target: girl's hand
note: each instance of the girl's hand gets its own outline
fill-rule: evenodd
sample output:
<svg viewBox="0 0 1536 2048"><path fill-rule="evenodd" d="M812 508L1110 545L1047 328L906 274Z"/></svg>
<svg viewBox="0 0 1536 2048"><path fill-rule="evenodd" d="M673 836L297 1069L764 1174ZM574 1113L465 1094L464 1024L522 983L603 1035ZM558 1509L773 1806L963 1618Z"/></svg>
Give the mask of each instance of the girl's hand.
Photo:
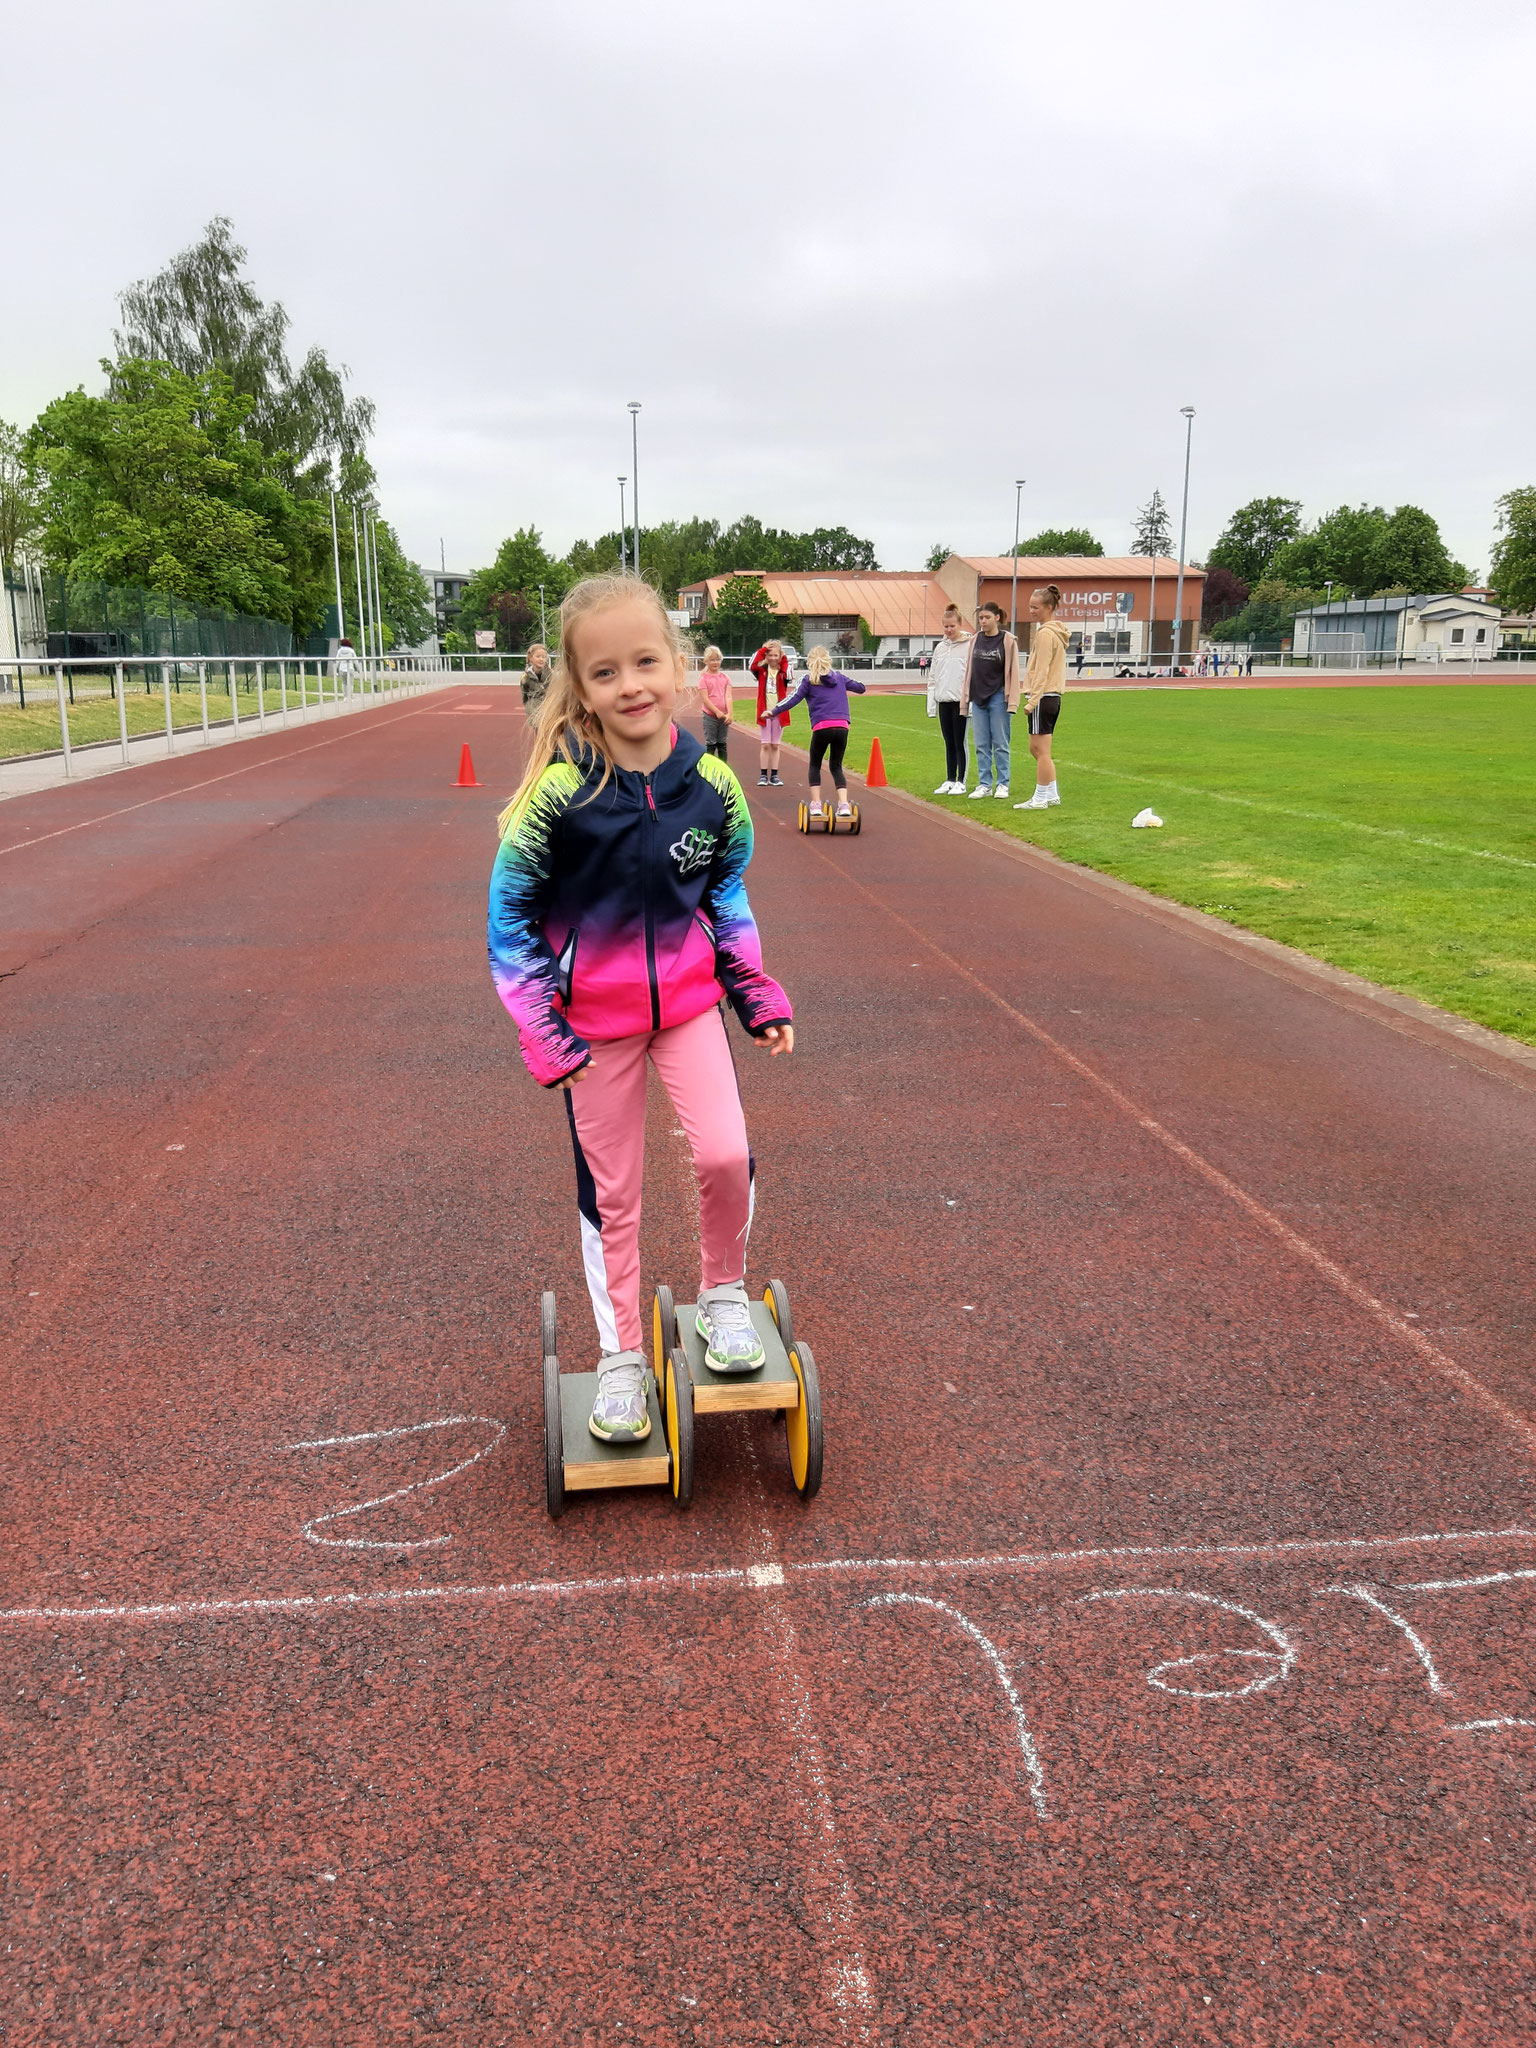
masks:
<svg viewBox="0 0 1536 2048"><path fill-rule="evenodd" d="M769 1027L757 1036L755 1042L767 1048L772 1056L776 1057L781 1053L792 1053L794 1046L794 1027L790 1024Z"/></svg>
<svg viewBox="0 0 1536 2048"><path fill-rule="evenodd" d="M590 1069L590 1060L586 1064L563 1077L556 1085L557 1091L568 1091L576 1085L587 1073Z"/></svg>

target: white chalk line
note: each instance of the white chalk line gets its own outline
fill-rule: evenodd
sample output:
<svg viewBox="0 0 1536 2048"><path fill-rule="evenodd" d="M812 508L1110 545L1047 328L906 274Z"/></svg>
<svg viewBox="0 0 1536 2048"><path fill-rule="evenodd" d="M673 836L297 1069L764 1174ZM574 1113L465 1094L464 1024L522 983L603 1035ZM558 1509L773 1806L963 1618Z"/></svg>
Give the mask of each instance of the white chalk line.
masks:
<svg viewBox="0 0 1536 2048"><path fill-rule="evenodd" d="M1514 1581L1536 1578L1536 1571L1514 1569L1473 1577L1398 1584L1397 1591L1437 1592L1509 1583Z"/></svg>
<svg viewBox="0 0 1536 2048"><path fill-rule="evenodd" d="M303 1525L304 1539L318 1546L398 1552L441 1546L453 1542L451 1533L418 1539L380 1539L325 1536L315 1533L327 1523L362 1514L446 1483L490 1454L507 1434L508 1424L493 1417L454 1415L408 1425L286 1445L289 1452L327 1449L380 1442L458 1426L477 1425L494 1429L495 1435L470 1456L447 1469L422 1480L412 1482L383 1495L322 1514Z"/></svg>
<svg viewBox="0 0 1536 2048"><path fill-rule="evenodd" d="M1447 1724L1448 1731L1463 1732L1490 1730L1505 1728L1536 1728L1536 1720L1513 1717L1495 1717L1458 1723Z"/></svg>
<svg viewBox="0 0 1536 2048"><path fill-rule="evenodd" d="M1291 808L1230 793L1180 784L1152 775L1131 774L1063 759L1063 765L1075 772L1084 772L1135 786L1166 789L1182 795L1224 803L1299 821L1311 822L1397 840L1422 848L1528 869L1536 869L1536 861L1491 850L1473 848L1416 835L1401 828L1387 828L1326 814Z"/></svg>
<svg viewBox="0 0 1536 2048"><path fill-rule="evenodd" d="M1173 1695L1211 1701L1242 1698L1284 1681L1296 1664L1298 1652L1282 1630L1247 1607L1213 1595L1182 1588L1123 1588L1094 1592L1082 1597L1081 1605L1104 1600L1168 1599L1209 1606L1238 1616L1262 1631L1277 1647L1272 1651L1245 1648L1203 1652L1163 1661L1146 1673L1147 1683ZM1275 1663L1279 1668L1238 1688L1204 1690L1167 1683L1163 1673L1221 1660L1230 1657L1261 1659Z"/></svg>
<svg viewBox="0 0 1536 2048"><path fill-rule="evenodd" d="M1370 1587L1358 1584L1319 1588L1319 1594L1334 1594L1357 1599L1380 1614L1402 1633L1424 1671L1429 1689L1434 1695L1448 1695L1451 1690L1441 1680L1428 1647L1408 1621L1384 1603Z"/></svg>
<svg viewBox="0 0 1536 2048"><path fill-rule="evenodd" d="M1042 1764L1028 1725L1023 1705L1013 1681L995 1644L961 1611L942 1601L921 1595L898 1592L876 1595L865 1604L871 1608L905 1605L924 1607L947 1616L978 1646L991 1668L1005 1696L1014 1720L1017 1743L1022 1757L1031 1800L1037 1814L1043 1820L1048 1817Z"/></svg>
<svg viewBox="0 0 1536 2048"><path fill-rule="evenodd" d="M354 727L319 741L266 756L261 760L160 794L31 838L0 847L0 856L44 843L52 839L100 824L150 806L268 767L277 767L304 754L378 731L402 719L422 715L425 706L380 719L363 727ZM155 765L147 762L133 765Z"/></svg>
<svg viewBox="0 0 1536 2048"><path fill-rule="evenodd" d="M311 1613L403 1606L530 1599L575 1599L600 1594L620 1595L738 1585L755 1589L829 1574L854 1576L893 1572L1051 1572L1099 1562L1247 1559L1275 1559L1333 1552L1378 1552L1427 1546L1536 1540L1536 1530L1513 1526L1502 1529L1421 1533L1398 1536L1281 1539L1267 1543L1120 1546L954 1558L889 1557L851 1558L566 1579L538 1579L317 1594L275 1595L70 1607L31 1606L0 1609L0 1624L85 1621L148 1621ZM1452 1585L1489 1584L1536 1574L1502 1571L1480 1579L1433 1582L1400 1590L1439 1590Z"/></svg>

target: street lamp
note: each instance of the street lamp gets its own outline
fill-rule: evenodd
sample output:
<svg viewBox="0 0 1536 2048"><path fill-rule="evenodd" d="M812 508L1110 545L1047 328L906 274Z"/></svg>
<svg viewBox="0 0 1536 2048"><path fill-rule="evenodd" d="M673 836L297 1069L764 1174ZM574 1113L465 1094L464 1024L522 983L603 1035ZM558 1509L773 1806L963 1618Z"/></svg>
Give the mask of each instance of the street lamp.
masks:
<svg viewBox="0 0 1536 2048"><path fill-rule="evenodd" d="M541 629L541 641L545 645L547 654L548 639L545 597L545 585L540 582L539 589Z"/></svg>
<svg viewBox="0 0 1536 2048"><path fill-rule="evenodd" d="M1017 614L1018 552L1020 531L1021 494L1027 479L1016 479L1015 530L1012 563L1011 629L1016 639L1018 627Z"/></svg>
<svg viewBox="0 0 1536 2048"><path fill-rule="evenodd" d="M619 534L621 551L620 570L622 574L627 567L627 538L625 497L627 478L622 475L617 478L620 491L620 525Z"/></svg>
<svg viewBox="0 0 1536 2048"><path fill-rule="evenodd" d="M640 574L640 526L638 510L638 414L641 409L641 402L632 401L627 404L632 423L632 467L631 514L633 525L633 568L636 575Z"/></svg>
<svg viewBox="0 0 1536 2048"><path fill-rule="evenodd" d="M1195 410L1191 405L1179 409L1186 420L1186 456L1182 507L1174 631L1174 674L1179 672L1181 654L1183 589L1185 564L1192 427Z"/></svg>

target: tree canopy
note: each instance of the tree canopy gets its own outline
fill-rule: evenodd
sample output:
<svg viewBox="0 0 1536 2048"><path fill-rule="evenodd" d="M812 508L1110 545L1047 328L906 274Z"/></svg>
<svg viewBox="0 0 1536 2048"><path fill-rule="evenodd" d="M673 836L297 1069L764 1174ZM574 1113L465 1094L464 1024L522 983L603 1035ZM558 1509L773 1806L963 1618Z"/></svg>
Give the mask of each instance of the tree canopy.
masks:
<svg viewBox="0 0 1536 2048"><path fill-rule="evenodd" d="M7 567L14 565L20 549L36 530L39 518L36 482L26 450L26 438L19 429L0 419L0 563Z"/></svg>
<svg viewBox="0 0 1536 2048"><path fill-rule="evenodd" d="M751 651L769 637L794 639L788 621L778 615L760 577L738 574L730 577L721 587L703 622L705 632L722 646L724 652L733 654Z"/></svg>
<svg viewBox="0 0 1536 2048"><path fill-rule="evenodd" d="M1016 555L1033 557L1074 556L1102 557L1105 550L1086 528L1063 528L1059 529L1046 529L1019 544L1015 551Z"/></svg>
<svg viewBox="0 0 1536 2048"><path fill-rule="evenodd" d="M1278 497L1255 498L1234 512L1207 558L1207 569L1224 569L1247 585L1255 585L1264 577L1278 549L1297 539L1302 530L1300 501Z"/></svg>
<svg viewBox="0 0 1536 2048"><path fill-rule="evenodd" d="M947 545L936 544L929 551L924 564L930 573L936 573L955 551Z"/></svg>
<svg viewBox="0 0 1536 2048"><path fill-rule="evenodd" d="M671 601L682 587L722 575L759 572L802 573L831 570L873 570L878 567L873 544L838 526L797 533L766 526L755 515L744 515L725 527L717 520L698 517L642 529L640 555L642 574ZM564 560L572 577L613 572L620 562L621 540L616 528L593 542L577 541Z"/></svg>
<svg viewBox="0 0 1536 2048"><path fill-rule="evenodd" d="M1469 580L1468 568L1448 556L1434 518L1420 508L1404 504L1391 513L1364 504L1337 508L1275 551L1268 565L1268 575L1292 586L1322 591L1331 581L1336 595L1368 596L1394 591L1429 593L1459 591Z"/></svg>
<svg viewBox="0 0 1536 2048"><path fill-rule="evenodd" d="M1217 642L1248 642L1273 645L1292 635L1296 613L1324 602L1324 592L1290 586L1280 578L1265 578L1256 584L1242 610L1234 616L1211 627L1209 637Z"/></svg>
<svg viewBox="0 0 1536 2048"><path fill-rule="evenodd" d="M1493 552L1490 581L1503 606L1526 615L1536 610L1536 487L1521 487L1506 493L1498 500L1497 540Z"/></svg>
<svg viewBox="0 0 1536 2048"><path fill-rule="evenodd" d="M1134 554L1152 557L1164 557L1172 551L1173 539L1166 504L1159 489L1155 489L1149 501L1136 511L1132 549Z"/></svg>
<svg viewBox="0 0 1536 2048"><path fill-rule="evenodd" d="M503 541L492 564L474 574L464 586L459 613L459 632L471 636L475 630L494 629L502 651L519 652L541 636L539 593L543 585L546 616L550 614L550 639L557 639L553 615L563 594L579 574L607 573L617 569L617 548L597 566L574 573L569 563L557 561L546 552L539 531L530 524Z"/></svg>

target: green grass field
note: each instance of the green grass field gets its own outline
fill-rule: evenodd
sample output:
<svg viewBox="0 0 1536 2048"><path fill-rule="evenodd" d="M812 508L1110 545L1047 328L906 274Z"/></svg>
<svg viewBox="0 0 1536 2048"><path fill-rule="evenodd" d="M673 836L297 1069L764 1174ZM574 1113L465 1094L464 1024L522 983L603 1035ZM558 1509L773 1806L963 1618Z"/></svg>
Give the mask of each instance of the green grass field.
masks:
<svg viewBox="0 0 1536 2048"><path fill-rule="evenodd" d="M1536 1043L1536 687L1457 685L1444 687L1068 693L1053 747L1063 806L1043 813L1017 812L1007 803L930 796L943 771L942 741L921 697L856 698L849 764L862 769L878 732L891 783L984 824L1276 940L1530 1043ZM1026 798L1035 786L1023 718L1015 720L1013 797ZM1131 830L1129 820L1146 804L1165 819L1164 830ZM733 750L750 781L755 753L744 733ZM803 709L795 714L790 737L803 746L809 733Z"/></svg>
<svg viewBox="0 0 1536 2048"><path fill-rule="evenodd" d="M28 681L26 710L20 710L13 696L0 704L0 759L57 750L61 744L55 687L51 677L38 684ZM88 683L76 678L76 702L67 708L72 745L119 739L118 706L105 685L94 677ZM158 682L151 696L130 678L126 696L129 735L164 731L164 701ZM197 681L184 676L179 693L172 691L172 724L177 731L201 725L201 710ZM208 709L210 721L229 720L231 713L227 681L221 670L209 672ZM248 667L237 675L237 699L241 720L257 718L257 693ZM265 694L268 719L279 712L280 696L276 663L269 663ZM298 676L290 667L288 690L290 711L299 707ZM305 685L309 703L315 701L315 679L312 670Z"/></svg>

